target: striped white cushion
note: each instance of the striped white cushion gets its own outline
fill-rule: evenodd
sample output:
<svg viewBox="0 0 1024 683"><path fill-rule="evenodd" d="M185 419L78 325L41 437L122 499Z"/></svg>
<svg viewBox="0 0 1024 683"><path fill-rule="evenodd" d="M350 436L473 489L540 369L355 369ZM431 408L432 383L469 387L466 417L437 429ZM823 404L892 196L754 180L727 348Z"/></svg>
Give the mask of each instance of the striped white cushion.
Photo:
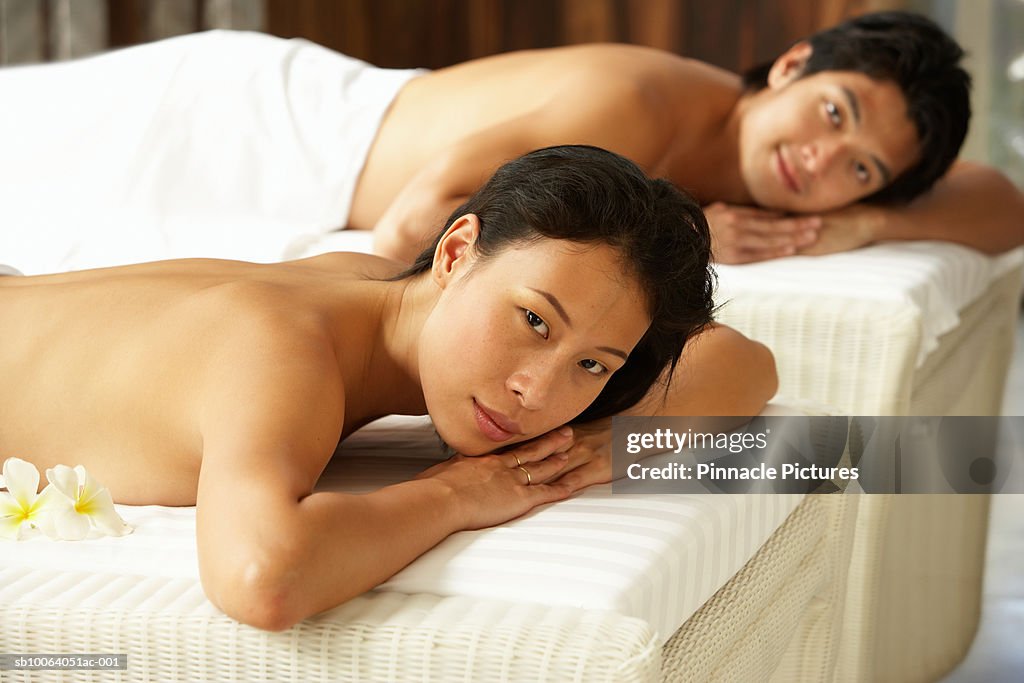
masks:
<svg viewBox="0 0 1024 683"><path fill-rule="evenodd" d="M796 297L809 297L823 302L835 298L851 300L907 303L920 312L921 339L916 361L918 368L937 346L939 337L959 326L959 313L980 297L990 285L1024 261L1024 250L1020 249L995 257L952 243L933 241L879 243L854 251L819 257L793 257L739 266L718 265L719 283L716 301L725 304L730 301L756 302L765 294L790 294Z"/></svg>
<svg viewBox="0 0 1024 683"><path fill-rule="evenodd" d="M609 485L592 488L572 499L542 508L497 528L456 533L375 590L481 598L609 610L646 620L658 632L660 645L721 586L738 571L800 502L801 496L663 495L612 494ZM29 567L54 571L89 572L198 581L194 508L118 506L120 514L136 529L131 536L59 543L41 537L0 548L0 567ZM437 442L426 418L390 417L351 436L323 474L318 490L368 491L412 476L438 457ZM160 602L165 581L152 581L153 592L116 596L158 610L173 608ZM105 594L96 598L102 603L115 598ZM60 605L59 593L47 598Z"/></svg>

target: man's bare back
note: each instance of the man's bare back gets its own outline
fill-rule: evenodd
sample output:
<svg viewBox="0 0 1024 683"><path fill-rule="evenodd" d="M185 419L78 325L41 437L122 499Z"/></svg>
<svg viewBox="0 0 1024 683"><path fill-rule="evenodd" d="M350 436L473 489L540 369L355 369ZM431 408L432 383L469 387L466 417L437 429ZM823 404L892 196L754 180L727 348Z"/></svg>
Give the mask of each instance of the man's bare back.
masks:
<svg viewBox="0 0 1024 683"><path fill-rule="evenodd" d="M412 80L401 90L382 123L357 185L349 218L349 227L372 229L399 192L423 168L474 135L494 137L525 123L529 137L523 150L555 144L582 143L599 145L633 159L652 177L666 177L700 197L743 199L736 191L738 173L729 171L735 151L714 143L741 93L740 80L735 74L667 52L641 46L600 44L506 53L453 66ZM572 140L562 133L570 127Z"/></svg>
<svg viewBox="0 0 1024 683"><path fill-rule="evenodd" d="M353 254L331 254L302 261L272 265L210 260L172 261L31 278L0 277L0 329L5 330L0 350L0 376L6 378L0 390L0 453L21 457L43 469L63 464L82 464L110 489L117 503L195 505L203 445L200 426L205 414L215 412L220 373L235 366L240 357L267 341L264 334L286 335L289 344L318 343L320 335L335 334L331 320L346 312L354 324L364 317L374 294L361 275L390 275L395 265L376 257ZM346 332L351 348L367 348L367 340L357 339L370 326L352 324ZM348 411L342 433L348 433L362 417ZM338 376L351 368L341 359Z"/></svg>

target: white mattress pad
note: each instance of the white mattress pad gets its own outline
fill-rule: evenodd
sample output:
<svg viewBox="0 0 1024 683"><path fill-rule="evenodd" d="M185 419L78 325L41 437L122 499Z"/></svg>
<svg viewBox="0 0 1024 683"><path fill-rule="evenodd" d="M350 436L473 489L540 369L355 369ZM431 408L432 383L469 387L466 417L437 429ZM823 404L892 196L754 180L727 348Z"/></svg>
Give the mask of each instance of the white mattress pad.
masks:
<svg viewBox="0 0 1024 683"><path fill-rule="evenodd" d="M374 590L381 592L465 596L613 611L648 621L662 643L747 562L803 498L796 495L674 495L612 494L610 484L591 488L569 500L541 508L496 528L456 533ZM15 543L0 541L0 577L20 577L15 581L0 581L0 624L4 605L99 607L116 605L146 611L184 613L217 611L201 594L196 554L194 508L118 505L119 514L136 529L130 536L62 543L39 537ZM350 436L323 474L317 490L367 491L408 478L441 457L427 418L389 417Z"/></svg>
<svg viewBox="0 0 1024 683"><path fill-rule="evenodd" d="M939 337L960 325L959 313L979 298L993 282L1024 262L1024 249L1018 249L992 258L976 250L947 242L931 241L905 241L880 243L849 252L817 257L792 257L738 266L718 265L719 287L715 297L716 303L727 305L729 301L754 301L766 294L777 294L795 297L813 297L830 306L840 305L843 299L903 303L918 310L921 329L921 341L917 357L918 367L938 345Z"/></svg>

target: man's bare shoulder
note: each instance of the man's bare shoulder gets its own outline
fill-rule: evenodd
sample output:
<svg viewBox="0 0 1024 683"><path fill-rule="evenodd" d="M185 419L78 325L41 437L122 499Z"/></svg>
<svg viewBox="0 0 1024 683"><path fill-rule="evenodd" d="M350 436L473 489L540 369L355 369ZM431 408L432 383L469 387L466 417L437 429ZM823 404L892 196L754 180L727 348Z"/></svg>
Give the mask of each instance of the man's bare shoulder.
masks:
<svg viewBox="0 0 1024 683"><path fill-rule="evenodd" d="M582 101L593 107L614 107L618 117L631 116L638 122L674 130L680 125L699 126L727 115L741 93L740 79L737 75L709 64L651 47L616 44L593 44L565 48L563 69L574 74L568 85L561 86L558 101L577 108Z"/></svg>
<svg viewBox="0 0 1024 683"><path fill-rule="evenodd" d="M680 87L685 86L702 88L715 87L738 91L740 82L736 74L701 61L685 57L666 50L646 46L611 43L597 43L562 48L564 64L582 74L615 82L617 78L627 82L639 82L647 85Z"/></svg>
<svg viewBox="0 0 1024 683"><path fill-rule="evenodd" d="M680 155L688 155L695 141L707 139L728 117L740 94L739 80L736 75L701 62L653 48L629 45L599 44L579 47L576 51L566 53L575 66L567 69L577 74L550 102L545 111L546 118L568 121L573 128L605 143L601 145L624 154L638 163L651 175L672 177Z"/></svg>

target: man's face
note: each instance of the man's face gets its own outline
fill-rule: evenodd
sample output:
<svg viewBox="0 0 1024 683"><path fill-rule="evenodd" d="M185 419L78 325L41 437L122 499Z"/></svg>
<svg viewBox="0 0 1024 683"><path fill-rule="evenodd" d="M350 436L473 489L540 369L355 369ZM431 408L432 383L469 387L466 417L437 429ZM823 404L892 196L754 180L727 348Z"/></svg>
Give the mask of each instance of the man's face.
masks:
<svg viewBox="0 0 1024 683"><path fill-rule="evenodd" d="M880 190L916 162L919 150L916 128L908 116L906 100L897 84L891 81L877 81L860 72L824 71L799 79L797 72L769 78L769 87L756 96L756 106L751 106L740 124L740 162L743 179L754 201L761 206L795 212L818 212L842 207Z"/></svg>

